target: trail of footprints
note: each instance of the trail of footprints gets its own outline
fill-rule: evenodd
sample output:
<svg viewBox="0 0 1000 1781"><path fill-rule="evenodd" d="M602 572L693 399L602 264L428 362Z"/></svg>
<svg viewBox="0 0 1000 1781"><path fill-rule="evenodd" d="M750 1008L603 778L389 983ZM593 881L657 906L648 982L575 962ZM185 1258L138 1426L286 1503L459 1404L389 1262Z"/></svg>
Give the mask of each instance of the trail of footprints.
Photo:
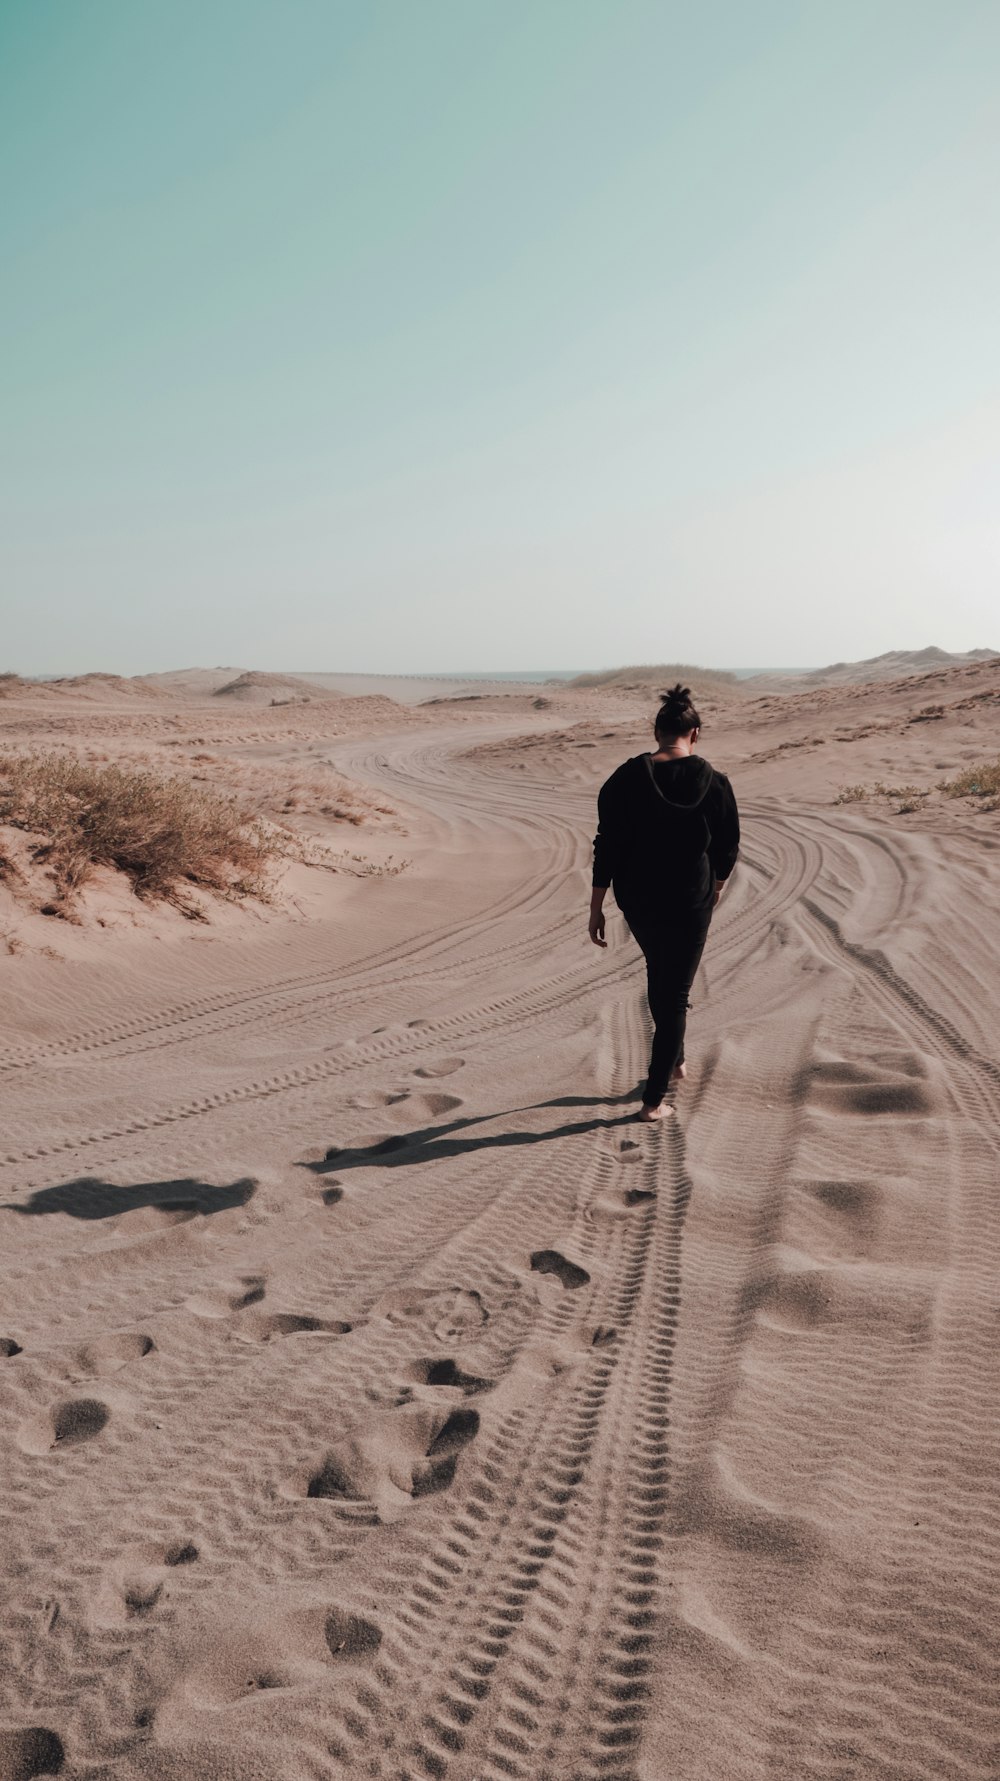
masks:
<svg viewBox="0 0 1000 1781"><path fill-rule="evenodd" d="M455 1682L430 1749L413 1726L411 1756L420 1773L440 1774L461 1747L534 1597L559 1599L558 1530L581 1479L601 1400L616 1364L614 1327L582 1321L592 1277L573 1244L529 1250L523 1258L522 1290L535 1298L535 1337L520 1348L504 1377L477 1370L474 1358L492 1317L490 1294L465 1287L409 1286L385 1293L371 1309L369 1323L393 1332L406 1348L383 1385L384 1407L364 1407L331 1433L329 1445L286 1473L278 1495L293 1511L346 1513L355 1548L432 1499L451 1495L469 1457L487 1444L444 1545L436 1544L437 1584L418 1607L459 1628L470 1611L487 1617L480 1655L469 1668L456 1650ZM395 1710L410 1724L398 1666L381 1657L389 1624L397 1651L407 1614L388 1598L381 1616L342 1600L307 1606L241 1624L222 1581L213 1582L207 1601L197 1584L203 1546L181 1525L170 1538L127 1540L92 1588L91 1617L94 1628L156 1638L159 1656L142 1666L151 1678L147 1698L135 1707L132 1735L137 1751L151 1738L182 1751L193 1703L200 1717L305 1687L328 1687L334 1671L356 1680L370 1674L377 1690L400 1694ZM68 1351L67 1375L92 1389L64 1395L22 1422L16 1436L23 1453L56 1462L64 1450L100 1442L116 1409L93 1391L93 1382L127 1376L132 1391L141 1393L141 1369L156 1362L157 1343L143 1330L119 1330ZM271 1310L264 1273L221 1278L187 1297L178 1314L226 1326L240 1341L260 1347L287 1338L344 1338L352 1325L307 1311ZM513 1464L512 1491L526 1515L515 1558L504 1554L501 1575L463 1565L463 1527L481 1541L500 1496L499 1475ZM67 1757L60 1734L50 1727L0 1729L0 1781L58 1772ZM539 1387L563 1378L574 1387L549 1441L527 1449L517 1431L526 1417L539 1422ZM432 1120L461 1108L457 1095L401 1088L368 1098L368 1104ZM357 1151L392 1154L409 1139L389 1132L326 1153L306 1165L327 1181L322 1200L334 1207L345 1190L327 1171ZM629 1168L614 1199L617 1211L644 1210L653 1193L625 1186ZM451 1057L422 1064L414 1073L422 1083L454 1074L463 1060ZM327 1751L352 1764L349 1712ZM611 1167L635 1161L638 1148L626 1138L607 1154ZM0 1356L16 1366L26 1347L12 1335L0 1342ZM590 1375L594 1381L579 1403L576 1386Z"/></svg>
<svg viewBox="0 0 1000 1781"><path fill-rule="evenodd" d="M679 1284L679 1234L674 1224L645 1217L654 1198L648 1148L625 1136L605 1147L605 1168L580 1210L597 1254L618 1219L628 1236L612 1283L603 1282L578 1240L524 1250L521 1279L538 1306L533 1334L505 1374L478 1370L474 1357L493 1316L491 1294L464 1287L407 1287L386 1293L370 1310L370 1323L396 1331L409 1348L384 1383L389 1402L339 1422L326 1445L285 1473L279 1496L293 1514L339 1515L347 1590L331 1575L330 1597L241 1622L223 1578L197 1592L202 1546L180 1525L173 1539L129 1542L94 1586L94 1625L157 1639L148 1697L136 1707L133 1737L182 1753L193 1707L206 1727L224 1709L227 1727L205 1735L240 1739L232 1711L247 1714L248 1735L263 1736L260 1709L317 1689L330 1706L323 1750L344 1772L385 1776L532 1777L556 1771L567 1714L587 1723L581 1781L625 1780L645 1720L669 1470L667 1431ZM866 1178L812 1164L805 1189L826 1229L840 1230L844 1256L834 1265L815 1262L805 1240L747 1285L745 1305L765 1345L862 1314L918 1334L923 1310L917 1280L901 1279L898 1299L872 1299L862 1259L886 1243L887 1208ZM807 1077L810 1156L822 1159L824 1120L900 1119L900 1153L910 1145L909 1127L934 1105L925 1064L912 1052L888 1053L880 1036L876 1062L821 1054ZM225 1278L187 1300L186 1314L229 1325L243 1341L264 1345L289 1337L346 1338L350 1325L305 1311L270 1310L264 1274ZM808 1560L796 1547L797 1521L763 1504L732 1521L740 1487L729 1477L723 1444L701 1514L706 1533L719 1521L743 1550L769 1561ZM350 1554L418 1513L438 1515L417 1538L425 1557L397 1600L388 1588L355 1594ZM90 1394L59 1400L19 1434L24 1451L42 1456L101 1439L109 1407ZM130 1330L111 1333L75 1351L71 1362L81 1378L98 1379L156 1362L153 1337ZM65 1759L59 1732L37 1725L0 1733L0 1776L43 1774ZM612 1599L587 1600L590 1573L581 1567L584 1534L596 1500L606 1500L604 1539L616 1539ZM643 1294L653 1293L653 1353L629 1355L619 1337ZM371 1103L438 1119L461 1106L456 1096L429 1106L391 1089ZM340 1159L400 1138L384 1131L308 1165L328 1184ZM627 1473L616 1471L597 1440L603 1425L630 1451ZM409 1653L432 1635L441 1657L429 1683ZM596 1681L583 1699L574 1674L604 1642ZM390 1702L391 1746L379 1754L370 1741ZM17 1365L24 1345L10 1335L0 1352ZM559 1692L567 1704L554 1728L549 1703ZM567 1657L554 1633L572 1628Z"/></svg>

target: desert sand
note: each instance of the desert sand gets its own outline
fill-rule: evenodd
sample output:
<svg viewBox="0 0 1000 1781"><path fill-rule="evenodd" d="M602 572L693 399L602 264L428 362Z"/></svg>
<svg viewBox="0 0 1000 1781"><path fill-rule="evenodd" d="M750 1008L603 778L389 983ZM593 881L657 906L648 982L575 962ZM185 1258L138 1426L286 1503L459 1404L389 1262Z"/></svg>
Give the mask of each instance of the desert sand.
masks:
<svg viewBox="0 0 1000 1781"><path fill-rule="evenodd" d="M798 689L710 686L701 751L732 777L744 820L743 856L714 921L689 1023L689 1076L662 1128L634 1120L649 1038L641 961L609 899L609 952L588 944L586 919L596 788L616 763L648 745L652 688L361 688L230 670L7 687L0 705L0 749L72 748L94 759L158 764L234 791L303 839L265 903L212 903L196 923L99 872L70 920L44 916L31 878L0 885L4 988L0 1403L3 1479L0 1781L57 1773L71 1781L411 1781L995 1781L1000 1772L1000 1318L998 813L991 800L937 788L1000 752L1000 658L900 663L897 676L835 673Z"/></svg>

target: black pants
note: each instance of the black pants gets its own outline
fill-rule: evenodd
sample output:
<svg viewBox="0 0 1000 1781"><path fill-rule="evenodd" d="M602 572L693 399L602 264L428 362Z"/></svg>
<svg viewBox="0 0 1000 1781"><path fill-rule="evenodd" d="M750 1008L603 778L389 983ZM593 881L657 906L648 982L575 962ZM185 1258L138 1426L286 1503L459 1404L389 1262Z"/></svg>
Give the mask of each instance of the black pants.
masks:
<svg viewBox="0 0 1000 1781"><path fill-rule="evenodd" d="M684 1041L688 998L707 938L713 909L673 912L623 909L626 922L646 959L648 1001L654 1025L654 1035L647 1083L643 1095L644 1105L657 1106L665 1094L674 1068L684 1060Z"/></svg>

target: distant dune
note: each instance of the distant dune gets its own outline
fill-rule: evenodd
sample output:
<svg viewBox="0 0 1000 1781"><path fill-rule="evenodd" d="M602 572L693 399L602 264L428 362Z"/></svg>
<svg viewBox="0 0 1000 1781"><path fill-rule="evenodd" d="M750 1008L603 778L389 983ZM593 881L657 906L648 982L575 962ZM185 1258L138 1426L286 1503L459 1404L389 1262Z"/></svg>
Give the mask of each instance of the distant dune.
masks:
<svg viewBox="0 0 1000 1781"><path fill-rule="evenodd" d="M994 658L998 652L989 648L978 648L966 652L952 653L933 646L918 650L886 652L878 656L853 662L841 661L810 671L785 674L779 671L753 676L743 683L753 691L770 690L784 691L888 681L938 668L957 667Z"/></svg>
<svg viewBox="0 0 1000 1781"><path fill-rule="evenodd" d="M679 681L686 685L730 690L739 694L742 683L734 672L702 668L689 664L673 663L654 665L637 665L584 673L576 676L567 683L571 688L588 689L609 686L621 690L652 687L661 690Z"/></svg>
<svg viewBox="0 0 1000 1781"><path fill-rule="evenodd" d="M680 663L626 666L582 673L565 683L576 690L613 687L619 691L661 689L679 681L694 688L754 696L768 691L786 692L888 681L938 668L955 667L993 659L999 652L985 647L955 654L931 645L921 650L896 650L855 662L841 661L812 670L768 670L750 675Z"/></svg>
<svg viewBox="0 0 1000 1781"><path fill-rule="evenodd" d="M253 671L244 671L232 680L214 689L213 696L232 698L247 702L260 703L286 702L293 699L324 698L328 696L322 688L308 685L297 677Z"/></svg>

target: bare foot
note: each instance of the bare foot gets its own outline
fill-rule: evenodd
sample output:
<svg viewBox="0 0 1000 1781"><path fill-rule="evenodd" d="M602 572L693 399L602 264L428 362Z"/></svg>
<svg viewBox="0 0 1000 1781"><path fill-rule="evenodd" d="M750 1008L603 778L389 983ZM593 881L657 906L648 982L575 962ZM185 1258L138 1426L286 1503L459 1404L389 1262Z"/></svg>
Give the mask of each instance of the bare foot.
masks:
<svg viewBox="0 0 1000 1781"><path fill-rule="evenodd" d="M654 1106L643 1104L638 1115L640 1121L648 1123L657 1122L671 1115L674 1109L662 1102Z"/></svg>
<svg viewBox="0 0 1000 1781"><path fill-rule="evenodd" d="M686 1067L686 1063L682 1062L675 1066L671 1076L671 1081L676 1082L685 1080L687 1074Z"/></svg>

